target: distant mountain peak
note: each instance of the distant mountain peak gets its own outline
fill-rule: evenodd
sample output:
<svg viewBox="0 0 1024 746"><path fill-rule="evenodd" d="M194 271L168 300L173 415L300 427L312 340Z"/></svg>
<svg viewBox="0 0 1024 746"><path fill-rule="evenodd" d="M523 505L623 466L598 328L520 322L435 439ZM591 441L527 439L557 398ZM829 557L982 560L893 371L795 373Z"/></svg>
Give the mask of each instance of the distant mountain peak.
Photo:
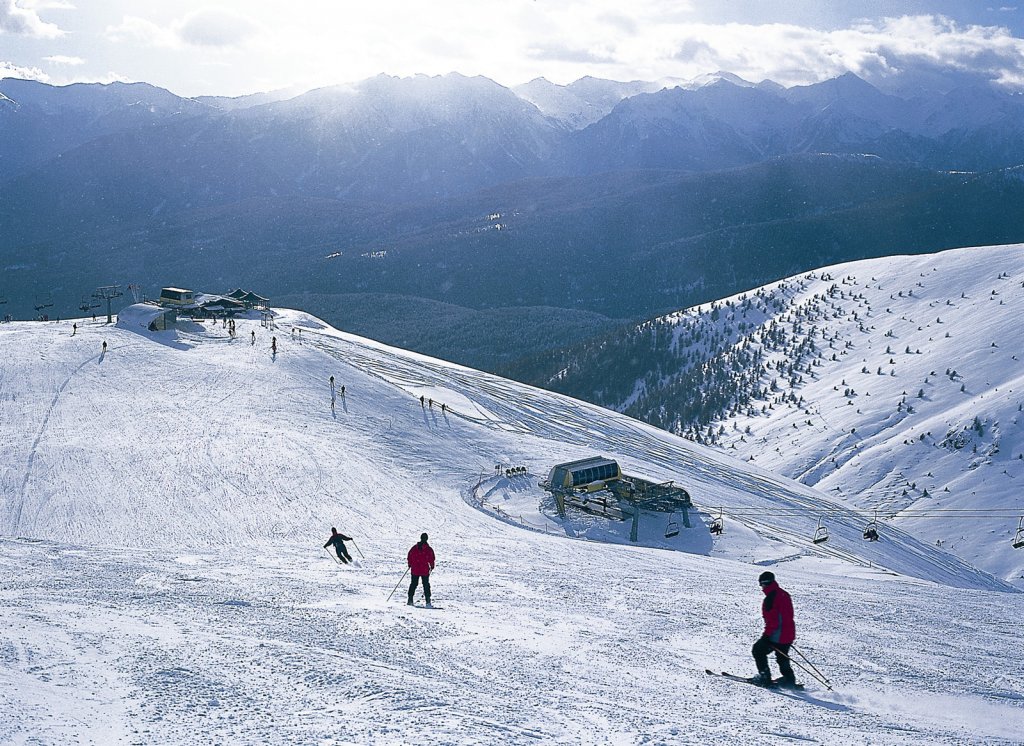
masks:
<svg viewBox="0 0 1024 746"><path fill-rule="evenodd" d="M686 87L694 89L724 83L746 88L754 88L758 85L732 73L720 70L712 73L707 73L693 78Z"/></svg>

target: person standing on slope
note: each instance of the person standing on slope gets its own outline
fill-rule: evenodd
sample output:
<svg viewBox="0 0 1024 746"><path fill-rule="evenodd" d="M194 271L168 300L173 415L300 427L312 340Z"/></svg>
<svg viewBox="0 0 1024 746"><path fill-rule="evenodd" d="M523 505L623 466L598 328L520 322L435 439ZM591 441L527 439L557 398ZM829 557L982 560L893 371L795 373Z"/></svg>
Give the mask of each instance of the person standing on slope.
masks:
<svg viewBox="0 0 1024 746"><path fill-rule="evenodd" d="M435 565L435 555L428 543L428 533L422 533L419 542L410 549L407 556L407 561L411 575L411 582L408 592L407 605L413 605L414 595L418 584L422 580L423 590L426 606L431 607L431 590L429 582L429 574Z"/></svg>
<svg viewBox="0 0 1024 746"><path fill-rule="evenodd" d="M325 544L324 548L334 545L338 558L345 564L352 563L353 559L345 546L344 542L353 540L352 538L344 535L337 532L336 528L331 527L332 535Z"/></svg>
<svg viewBox="0 0 1024 746"><path fill-rule="evenodd" d="M779 683L786 686L796 685L796 679L790 663L789 654L790 647L796 638L793 606L790 595L778 585L773 572L764 572L759 576L758 581L765 596L762 606L762 614L764 621L764 630L760 639L756 641L752 648L752 653L758 672L752 682L767 686L773 685L768 660L769 654L774 651L776 659L782 678Z"/></svg>

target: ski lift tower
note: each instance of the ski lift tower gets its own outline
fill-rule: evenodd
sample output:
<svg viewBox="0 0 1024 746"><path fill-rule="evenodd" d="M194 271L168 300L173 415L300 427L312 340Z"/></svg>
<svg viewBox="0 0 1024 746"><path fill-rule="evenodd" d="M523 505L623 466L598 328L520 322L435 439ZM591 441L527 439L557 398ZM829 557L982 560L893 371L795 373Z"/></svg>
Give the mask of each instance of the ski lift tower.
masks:
<svg viewBox="0 0 1024 746"><path fill-rule="evenodd" d="M660 513L667 513L669 517L669 526L666 530L666 539L678 534L678 525L673 516L680 514L685 528L691 528L687 509L692 508L692 500L687 490L671 481L660 483L654 483L639 477L624 475L622 479L609 485L609 489L614 493L621 503L625 503L632 508L632 522L630 540L633 544L637 541L640 515L641 510Z"/></svg>
<svg viewBox="0 0 1024 746"><path fill-rule="evenodd" d="M111 300L124 294L119 285L99 287L91 296L102 301L105 300L107 304L107 324L112 323Z"/></svg>

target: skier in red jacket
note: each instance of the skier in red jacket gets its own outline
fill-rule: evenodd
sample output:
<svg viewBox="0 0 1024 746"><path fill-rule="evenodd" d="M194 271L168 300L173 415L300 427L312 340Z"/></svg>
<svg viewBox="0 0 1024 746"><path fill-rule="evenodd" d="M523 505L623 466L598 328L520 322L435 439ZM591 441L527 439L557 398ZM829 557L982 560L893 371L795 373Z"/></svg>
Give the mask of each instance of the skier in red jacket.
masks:
<svg viewBox="0 0 1024 746"><path fill-rule="evenodd" d="M428 533L422 533L419 542L410 549L407 556L407 561L411 574L411 582L408 592L407 605L413 605L414 595L418 584L422 580L424 594L426 606L431 607L431 591L429 581L429 574L435 564L435 555L428 543Z"/></svg>
<svg viewBox="0 0 1024 746"><path fill-rule="evenodd" d="M790 663L789 654L790 647L796 638L793 607L790 595L778 585L773 572L764 572L757 578L765 596L762 606L762 614L765 626L761 638L752 646L752 653L759 674L753 679L754 683L770 686L772 681L768 657L773 650L782 678L778 683L791 687L797 683Z"/></svg>

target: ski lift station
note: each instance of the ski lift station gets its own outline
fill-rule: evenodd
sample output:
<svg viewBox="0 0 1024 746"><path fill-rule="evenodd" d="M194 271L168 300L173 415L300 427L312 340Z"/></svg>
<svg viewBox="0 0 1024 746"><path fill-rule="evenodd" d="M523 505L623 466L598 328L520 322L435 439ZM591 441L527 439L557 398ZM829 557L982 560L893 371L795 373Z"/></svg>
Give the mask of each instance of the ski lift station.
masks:
<svg viewBox="0 0 1024 746"><path fill-rule="evenodd" d="M215 317L232 316L249 309L267 309L269 300L253 292L239 289L225 295L202 293L188 289L173 287L164 287L156 302L159 306L179 311L194 317Z"/></svg>
<svg viewBox="0 0 1024 746"><path fill-rule="evenodd" d="M589 492L605 488L608 481L617 480L622 477L622 473L616 461L600 457L595 457L577 461L554 465L550 471L546 481L551 489L569 490L580 489Z"/></svg>
<svg viewBox="0 0 1024 746"><path fill-rule="evenodd" d="M613 520L633 519L629 540L636 543L641 511L663 513L669 515L664 537L670 538L679 534L679 519L686 528L690 528L689 513L692 503L689 492L672 482L655 483L639 477L624 474L615 460L599 456L553 465L546 480L540 482L539 486L554 496L559 516L564 518L566 505Z"/></svg>
<svg viewBox="0 0 1024 746"><path fill-rule="evenodd" d="M157 304L167 307L174 307L184 309L194 309L198 307L196 300L194 291L186 289L171 287L166 287L162 289Z"/></svg>

